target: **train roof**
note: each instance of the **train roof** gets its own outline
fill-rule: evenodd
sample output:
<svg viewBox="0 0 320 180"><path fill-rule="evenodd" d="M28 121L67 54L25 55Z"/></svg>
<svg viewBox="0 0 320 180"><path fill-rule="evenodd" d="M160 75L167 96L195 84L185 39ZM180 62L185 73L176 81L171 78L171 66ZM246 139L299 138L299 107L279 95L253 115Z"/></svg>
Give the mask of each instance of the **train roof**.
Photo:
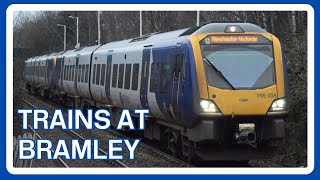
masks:
<svg viewBox="0 0 320 180"><path fill-rule="evenodd" d="M33 56L35 57L31 57L24 62L31 62L31 61L36 59L40 56Z"/></svg>
<svg viewBox="0 0 320 180"><path fill-rule="evenodd" d="M87 46L76 49L69 50L62 52L59 53L55 56L72 56L80 54L88 53L88 52L92 53L92 51L96 50L99 46L100 48L100 45L96 45L94 46Z"/></svg>
<svg viewBox="0 0 320 180"><path fill-rule="evenodd" d="M152 45L156 43L176 39L182 37L187 37L193 34L203 34L213 32L225 32L228 26L236 26L241 28L245 32L251 32L268 33L267 31L256 25L249 23L238 22L234 22L230 21L231 22L211 22L203 24L199 26L172 31L168 32L159 32L147 34L134 38L130 39L112 42L107 43L99 47L99 45L84 47L77 49L68 50L57 53L53 53L48 55L38 56L29 59L26 61L45 58L47 56L67 56L76 54L80 54L96 50L97 52L122 48L125 48L131 45L139 46L143 46Z"/></svg>
<svg viewBox="0 0 320 180"><path fill-rule="evenodd" d="M256 25L250 23L234 22L216 22L214 23L209 23L194 27L183 29L168 32L160 33L160 32L143 35L132 39L129 39L120 41L112 42L102 45L103 46L96 51L99 51L108 50L126 47L131 44L134 45L143 45L141 46L152 45L158 42L174 39L178 38L182 36L189 36L193 34L203 34L213 32L225 32L227 27L230 26L237 26L241 28L244 32L251 32L268 33L267 31Z"/></svg>
<svg viewBox="0 0 320 180"><path fill-rule="evenodd" d="M163 33L160 32L148 34L138 37L130 39L120 41L112 42L103 45L96 51L102 51L107 49L107 50L120 48L125 47L126 47L131 44L134 45L139 45L143 46L148 45L152 45L157 42L173 39L177 38L178 37L184 32L188 29L179 29L181 30L177 30Z"/></svg>

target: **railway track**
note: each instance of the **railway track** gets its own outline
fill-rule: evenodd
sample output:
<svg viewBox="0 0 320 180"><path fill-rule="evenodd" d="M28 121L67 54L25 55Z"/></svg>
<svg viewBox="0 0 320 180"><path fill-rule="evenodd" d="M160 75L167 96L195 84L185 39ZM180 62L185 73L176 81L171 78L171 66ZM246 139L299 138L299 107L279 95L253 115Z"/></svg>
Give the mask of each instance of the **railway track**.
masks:
<svg viewBox="0 0 320 180"><path fill-rule="evenodd" d="M191 167L193 166L184 161L170 155L145 143L141 142L140 144L140 148L141 147L148 149L152 151L156 154L161 156L166 159L170 161L174 161L176 163L180 164L182 168L183 167ZM114 134L123 138L131 139L129 138L132 138L128 136L123 133L116 131L112 129L109 129L110 132Z"/></svg>
<svg viewBox="0 0 320 180"><path fill-rule="evenodd" d="M79 134L72 130L64 130L60 129L63 133L67 134L73 138L79 138L83 143L85 139ZM109 163L116 167L122 167L126 168L130 167L128 166L124 163L118 160L114 160L116 161L103 161ZM40 109L34 105L30 102L22 98L22 101L29 105L30 106L36 109ZM100 148L99 147L99 152L103 154L107 154L106 151L105 151ZM35 134L36 132L29 124L28 126ZM68 166L67 163L60 158L61 160L58 161L63 161L66 166ZM49 116L49 119L52 119L52 116ZM37 137L41 137L38 133ZM53 151L52 149L51 151Z"/></svg>
<svg viewBox="0 0 320 180"><path fill-rule="evenodd" d="M143 142L140 142L139 146L142 148L148 149L154 153L154 155L159 156L166 160L175 164L176 164L176 167L193 167L192 165L167 153L160 150L154 147ZM109 132L116 136L121 138L132 139L132 137L130 137L124 133L120 132L117 131L110 128L108 131ZM72 130L64 130L64 132L75 138L78 138L82 140L80 141L84 141L84 137L83 137L74 131ZM37 107L28 101L24 99L22 99L24 102L36 109L39 108ZM120 161L118 161L118 164L122 163L121 164L122 167L125 167L126 165ZM101 149L99 149L100 152L104 154L108 154L106 152ZM29 94L30 94L29 91L24 88L21 89ZM36 98L39 98L39 96L34 95L30 95ZM51 118L53 117L49 116L50 119L53 119ZM50 102L51 106L52 104L50 100ZM49 103L49 102L46 101L46 103ZM64 111L66 110L63 107ZM21 85L25 86L24 84ZM55 104L57 103L52 103ZM57 105L60 106L62 105Z"/></svg>
<svg viewBox="0 0 320 180"><path fill-rule="evenodd" d="M59 157L57 159L59 163L60 166L67 168L69 168L69 167L65 161ZM34 133L38 139L44 139L29 125L28 124L28 129ZM22 120L23 117L20 115L19 116ZM51 151L53 153L54 153L52 149ZM16 111L17 113L17 110Z"/></svg>

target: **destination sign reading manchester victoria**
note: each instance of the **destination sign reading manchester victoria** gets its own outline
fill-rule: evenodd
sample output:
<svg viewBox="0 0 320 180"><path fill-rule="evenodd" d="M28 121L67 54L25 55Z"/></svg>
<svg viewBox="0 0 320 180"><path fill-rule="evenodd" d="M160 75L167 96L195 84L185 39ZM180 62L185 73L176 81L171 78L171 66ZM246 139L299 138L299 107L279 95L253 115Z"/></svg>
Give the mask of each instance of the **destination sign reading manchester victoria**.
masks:
<svg viewBox="0 0 320 180"><path fill-rule="evenodd" d="M214 43L219 43L224 42L228 43L232 42L236 43L241 42L258 42L258 37L256 36L211 36L211 42Z"/></svg>

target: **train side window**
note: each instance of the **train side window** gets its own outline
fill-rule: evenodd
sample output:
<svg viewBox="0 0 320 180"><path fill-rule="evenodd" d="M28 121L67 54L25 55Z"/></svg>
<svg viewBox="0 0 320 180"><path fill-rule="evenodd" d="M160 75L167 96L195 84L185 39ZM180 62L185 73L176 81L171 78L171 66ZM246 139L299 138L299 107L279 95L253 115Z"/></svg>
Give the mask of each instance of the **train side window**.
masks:
<svg viewBox="0 0 320 180"><path fill-rule="evenodd" d="M80 82L81 72L81 64L78 64L77 71L77 82Z"/></svg>
<svg viewBox="0 0 320 180"><path fill-rule="evenodd" d="M74 65L74 80L75 82L79 80L77 78L78 76L78 66L76 65Z"/></svg>
<svg viewBox="0 0 320 180"><path fill-rule="evenodd" d="M67 65L65 65L65 75L64 80L67 80Z"/></svg>
<svg viewBox="0 0 320 180"><path fill-rule="evenodd" d="M100 85L103 86L104 86L105 76L106 65L104 64L102 64L101 69L101 80Z"/></svg>
<svg viewBox="0 0 320 180"><path fill-rule="evenodd" d="M176 56L174 67L173 74L174 72L174 78L177 79L185 79L185 63L184 54L180 54Z"/></svg>
<svg viewBox="0 0 320 180"><path fill-rule="evenodd" d="M160 93L167 93L168 91L168 75L170 72L170 66L167 64L161 64L161 68L160 83Z"/></svg>
<svg viewBox="0 0 320 180"><path fill-rule="evenodd" d="M131 75L131 64L126 64L125 77L125 83L124 88L126 89L130 89Z"/></svg>
<svg viewBox="0 0 320 180"><path fill-rule="evenodd" d="M64 80L66 80L67 76L67 65L64 66L64 72L65 70L64 75Z"/></svg>
<svg viewBox="0 0 320 180"><path fill-rule="evenodd" d="M83 83L84 82L85 70L85 65L83 64L81 69L82 69L81 82Z"/></svg>
<svg viewBox="0 0 320 180"><path fill-rule="evenodd" d="M62 61L59 61L59 69L58 73L59 77L57 78L61 79L62 79L62 78L61 74L63 73L62 69ZM61 73L61 72L62 72L62 73Z"/></svg>
<svg viewBox="0 0 320 180"><path fill-rule="evenodd" d="M120 64L119 67L119 75L118 79L119 77L118 82L118 88L123 88L123 83L124 69L124 64Z"/></svg>
<svg viewBox="0 0 320 180"><path fill-rule="evenodd" d="M71 76L71 81L74 81L74 65L72 65Z"/></svg>
<svg viewBox="0 0 320 180"><path fill-rule="evenodd" d="M89 71L89 64L86 64L86 70L85 79L85 83L89 82L88 81Z"/></svg>
<svg viewBox="0 0 320 180"><path fill-rule="evenodd" d="M68 80L71 81L71 72L72 66L70 64L69 67L68 72L69 70L68 75Z"/></svg>
<svg viewBox="0 0 320 180"><path fill-rule="evenodd" d="M73 80L72 79L72 65L70 65L69 70L69 81Z"/></svg>
<svg viewBox="0 0 320 180"><path fill-rule="evenodd" d="M72 67L73 66L69 65L69 69L68 80L71 81L71 71Z"/></svg>
<svg viewBox="0 0 320 180"><path fill-rule="evenodd" d="M68 81L72 80L71 79L71 68L72 68L70 64L68 67Z"/></svg>
<svg viewBox="0 0 320 180"><path fill-rule="evenodd" d="M112 87L116 88L117 84L117 80L118 70L118 64L114 64L113 66L112 79Z"/></svg>
<svg viewBox="0 0 320 180"><path fill-rule="evenodd" d="M80 72L79 70L80 64L79 64L75 66L75 72L76 70L75 77L75 81L79 82Z"/></svg>
<svg viewBox="0 0 320 180"><path fill-rule="evenodd" d="M61 66L61 62L57 60L58 67L57 74L58 77L57 77L60 81L61 77L61 71L62 67Z"/></svg>
<svg viewBox="0 0 320 180"><path fill-rule="evenodd" d="M68 71L69 67L70 66L66 65L66 75L65 80L68 81Z"/></svg>
<svg viewBox="0 0 320 180"><path fill-rule="evenodd" d="M94 66L92 76L92 84L95 84L95 79L96 75L95 77L96 71L96 64L94 64Z"/></svg>
<svg viewBox="0 0 320 180"><path fill-rule="evenodd" d="M70 80L73 81L74 71L74 65L71 65L71 75Z"/></svg>
<svg viewBox="0 0 320 180"><path fill-rule="evenodd" d="M158 77L157 79L158 75L158 68L159 64L157 63L152 63L151 68L151 74L150 83L150 87L149 91L154 93L155 91L156 93L157 86L158 80L157 82Z"/></svg>
<svg viewBox="0 0 320 180"><path fill-rule="evenodd" d="M176 55L176 57L174 63L173 70L174 78L177 79L179 78L179 69L180 59L180 55Z"/></svg>
<svg viewBox="0 0 320 180"><path fill-rule="evenodd" d="M67 74L67 65L65 65L63 71L65 71L61 73L64 73L62 75L62 79L65 80L66 80Z"/></svg>
<svg viewBox="0 0 320 180"><path fill-rule="evenodd" d="M78 74L77 81L80 82L81 82L82 69L82 65L80 64L78 64Z"/></svg>
<svg viewBox="0 0 320 180"><path fill-rule="evenodd" d="M137 63L133 64L133 68L132 79L132 90L137 90L138 88L139 71L139 65L140 64Z"/></svg>
<svg viewBox="0 0 320 180"><path fill-rule="evenodd" d="M63 72L64 70L63 75L63 80L65 80L66 76L66 64L63 69L64 69Z"/></svg>
<svg viewBox="0 0 320 180"><path fill-rule="evenodd" d="M101 64L98 64L97 67L96 81L96 84L99 85L100 83L100 70Z"/></svg>
<svg viewBox="0 0 320 180"><path fill-rule="evenodd" d="M184 54L182 54L181 61L181 69L180 67L181 71L181 75L182 79L186 79L186 60Z"/></svg>
<svg viewBox="0 0 320 180"><path fill-rule="evenodd" d="M75 65L73 65L73 81L77 81L78 69L76 68L79 68Z"/></svg>
<svg viewBox="0 0 320 180"><path fill-rule="evenodd" d="M69 79L69 65L67 65L66 68L66 81L70 80Z"/></svg>
<svg viewBox="0 0 320 180"><path fill-rule="evenodd" d="M59 61L57 59L56 64L56 69L57 79L59 79Z"/></svg>
<svg viewBox="0 0 320 180"><path fill-rule="evenodd" d="M75 81L75 70L76 72L75 67L77 66L73 65L73 70L72 81Z"/></svg>
<svg viewBox="0 0 320 180"><path fill-rule="evenodd" d="M179 77L177 78L184 79L185 79L185 61L184 54L180 54L179 57L178 62L177 73ZM180 73L180 77L179 75Z"/></svg>

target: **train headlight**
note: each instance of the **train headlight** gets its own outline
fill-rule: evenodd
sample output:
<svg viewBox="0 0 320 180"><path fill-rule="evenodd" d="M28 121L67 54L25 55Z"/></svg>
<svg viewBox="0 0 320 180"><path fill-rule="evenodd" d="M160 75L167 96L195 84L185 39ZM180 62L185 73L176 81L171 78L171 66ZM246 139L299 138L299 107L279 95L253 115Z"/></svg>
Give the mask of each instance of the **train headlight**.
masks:
<svg viewBox="0 0 320 180"><path fill-rule="evenodd" d="M278 99L274 101L270 108L270 111L282 111L286 110L286 106L287 102L286 104L286 99L282 98L280 99Z"/></svg>
<svg viewBox="0 0 320 180"><path fill-rule="evenodd" d="M200 106L203 111L206 112L219 112L219 110L215 104L211 101L207 100L201 100L200 102Z"/></svg>

